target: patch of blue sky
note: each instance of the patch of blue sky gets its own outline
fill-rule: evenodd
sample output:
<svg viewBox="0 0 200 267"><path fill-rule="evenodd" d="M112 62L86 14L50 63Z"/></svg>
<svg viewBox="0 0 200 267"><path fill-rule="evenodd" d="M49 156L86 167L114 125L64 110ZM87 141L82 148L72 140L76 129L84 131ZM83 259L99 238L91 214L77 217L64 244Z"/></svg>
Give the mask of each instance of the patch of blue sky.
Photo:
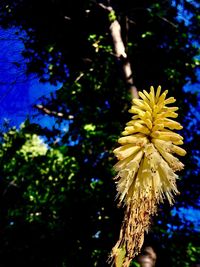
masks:
<svg viewBox="0 0 200 267"><path fill-rule="evenodd" d="M183 208L175 209L175 207L172 211L172 215L174 216L177 215L184 221L192 222L194 226L195 231L200 232L200 209L195 209L192 207L186 208L188 209L181 207Z"/></svg>
<svg viewBox="0 0 200 267"><path fill-rule="evenodd" d="M0 46L1 50L0 57L0 126L2 126L5 121L9 121L9 125L18 127L28 116L31 121L34 121L34 115L35 111L32 106L43 96L47 96L52 92L54 92L59 89L63 84L59 83L55 86L48 83L43 83L39 82L39 77L35 74L27 75L26 68L27 59L23 57L22 53L24 49L23 39L27 38L26 37L26 33L19 28L12 27L8 29L0 28ZM37 117L37 122L50 128L54 125L55 121L53 117L46 116L44 117L40 116L41 120L39 122Z"/></svg>
<svg viewBox="0 0 200 267"><path fill-rule="evenodd" d="M191 18L193 17L193 14L185 9L185 3L188 3L192 5L196 8L200 8L200 4L198 1L190 0L179 1L178 5L176 0L174 0L171 2L173 7L176 7L178 11L177 19L178 21L182 21L186 24L185 25L189 27ZM200 77L199 62L196 62L196 67L195 71L198 78L198 82L194 84L193 85L188 77L188 82L183 88L183 90L187 92L198 93L200 94ZM193 46L196 48L199 48L200 46L199 42L196 40L192 39L191 41ZM199 61L200 59L200 53L193 58L197 61ZM188 33L188 37L189 36L192 34Z"/></svg>
<svg viewBox="0 0 200 267"><path fill-rule="evenodd" d="M174 8L175 6L178 10L177 20L179 21L183 21L187 27L188 26L190 25L190 19L192 18L193 14L189 12L185 9L185 3L183 2L186 2L192 5L196 8L200 8L200 3L199 5L198 1L190 0L179 1L178 5L176 0L173 0L171 3Z"/></svg>

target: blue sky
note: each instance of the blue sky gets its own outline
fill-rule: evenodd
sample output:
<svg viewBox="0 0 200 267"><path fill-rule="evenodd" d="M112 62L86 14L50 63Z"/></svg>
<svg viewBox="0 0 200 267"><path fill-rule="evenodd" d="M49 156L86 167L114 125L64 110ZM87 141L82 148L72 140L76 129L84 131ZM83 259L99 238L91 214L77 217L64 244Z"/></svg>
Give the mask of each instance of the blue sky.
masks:
<svg viewBox="0 0 200 267"><path fill-rule="evenodd" d="M11 126L12 125L19 126L26 118L28 114L31 120L36 120L44 125L51 127L52 123L54 122L54 118L51 118L43 116L37 117L37 119L33 119L33 115L37 112L33 108L33 104L38 103L38 99L44 95L47 95L63 86L60 84L53 86L48 83L43 83L39 82L39 79L36 74L26 75L26 66L27 60L22 55L24 48L23 43L20 38L24 38L26 34L23 30L17 36L16 33L20 30L14 27L9 29L4 29L0 28L0 46L1 50L0 57L0 124L1 127L4 120L9 120Z"/></svg>

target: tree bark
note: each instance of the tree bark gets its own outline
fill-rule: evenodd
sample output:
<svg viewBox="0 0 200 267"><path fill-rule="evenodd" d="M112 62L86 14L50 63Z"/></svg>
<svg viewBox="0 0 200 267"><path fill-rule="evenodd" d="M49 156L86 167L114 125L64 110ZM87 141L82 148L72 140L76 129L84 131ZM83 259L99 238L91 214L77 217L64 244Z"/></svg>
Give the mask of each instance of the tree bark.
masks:
<svg viewBox="0 0 200 267"><path fill-rule="evenodd" d="M139 256L138 257L138 263L139 263L141 267L154 267L156 262L156 258L157 258L156 254L152 247L148 246L144 248L144 253Z"/></svg>
<svg viewBox="0 0 200 267"><path fill-rule="evenodd" d="M121 32L121 28L120 24L116 18L111 22L110 28L110 32L112 39L115 52L115 55L120 62L122 67L122 70L125 82L127 87L129 88L132 98L138 98L138 92L134 82L133 75L130 62L127 55L124 43L122 37ZM98 5L108 11L109 13L114 12L113 8L110 6L108 6L108 7L101 3L98 4Z"/></svg>
<svg viewBox="0 0 200 267"><path fill-rule="evenodd" d="M129 87L130 92L132 96L132 98L138 98L138 92L136 87L134 84L134 83L131 66L130 62L126 53L124 43L122 39L121 32L121 27L118 21L116 20L114 21L113 21L110 27L110 30L112 38L116 56L121 63L124 77L126 85Z"/></svg>

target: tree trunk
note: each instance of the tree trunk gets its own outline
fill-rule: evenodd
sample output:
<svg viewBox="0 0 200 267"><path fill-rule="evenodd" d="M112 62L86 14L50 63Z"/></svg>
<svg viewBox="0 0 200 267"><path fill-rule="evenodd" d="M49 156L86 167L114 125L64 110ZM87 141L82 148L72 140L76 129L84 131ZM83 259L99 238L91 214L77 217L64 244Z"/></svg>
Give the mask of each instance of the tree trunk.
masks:
<svg viewBox="0 0 200 267"><path fill-rule="evenodd" d="M121 32L121 28L120 24L116 18L111 22L110 28L110 32L112 39L115 52L115 55L120 62L122 67L122 70L126 86L128 87L132 96L132 98L138 98L138 92L136 87L134 83L133 75L131 65L129 59L127 55L125 46L122 37ZM104 4L100 3L98 5L110 13L115 13L112 7L110 6L105 6Z"/></svg>
<svg viewBox="0 0 200 267"><path fill-rule="evenodd" d="M141 267L154 267L156 262L156 258L157 258L156 254L152 247L149 246L144 248L144 253L139 256L138 257L138 263L139 263Z"/></svg>

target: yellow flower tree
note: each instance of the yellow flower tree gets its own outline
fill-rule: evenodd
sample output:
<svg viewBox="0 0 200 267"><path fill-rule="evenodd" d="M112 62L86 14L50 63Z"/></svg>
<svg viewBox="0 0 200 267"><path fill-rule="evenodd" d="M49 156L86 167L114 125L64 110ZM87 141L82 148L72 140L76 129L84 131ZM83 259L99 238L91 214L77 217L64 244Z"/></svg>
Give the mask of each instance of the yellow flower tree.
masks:
<svg viewBox="0 0 200 267"><path fill-rule="evenodd" d="M119 203L126 206L125 214L120 233L119 239L112 250L111 259L114 259L116 266L128 267L131 261L140 251L144 241L144 233L148 231L151 216L157 213L157 205L167 199L172 206L173 202L173 196L179 193L176 185L176 181L178 177L175 172L181 170L184 166L174 154L181 156L185 155L186 151L178 146L183 144L183 137L173 131L176 130L181 130L182 126L173 119L178 117L177 107L169 107L168 104L173 104L176 100L172 97L166 98L167 90L161 94L161 87L159 86L155 94L153 86L150 89L150 94L145 91L139 93L139 99L132 99L133 104L129 112L133 114L132 118L126 125L125 129L122 133L123 137L118 140L120 146L113 151L119 161L115 164L114 169L118 173L115 178L117 189L117 196L119 199Z"/></svg>

